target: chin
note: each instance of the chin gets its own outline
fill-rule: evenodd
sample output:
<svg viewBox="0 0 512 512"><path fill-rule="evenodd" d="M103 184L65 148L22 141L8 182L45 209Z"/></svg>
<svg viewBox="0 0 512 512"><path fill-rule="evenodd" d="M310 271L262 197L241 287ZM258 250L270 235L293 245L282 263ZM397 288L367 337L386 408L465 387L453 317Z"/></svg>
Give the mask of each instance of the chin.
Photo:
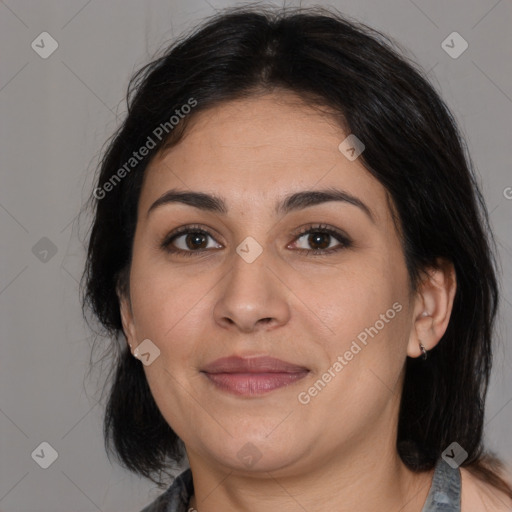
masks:
<svg viewBox="0 0 512 512"><path fill-rule="evenodd" d="M212 447L212 454L221 464L238 473L252 474L278 471L295 463L302 457L297 448L304 444L290 436L269 435L265 432L251 435L241 433L227 440L225 445Z"/></svg>

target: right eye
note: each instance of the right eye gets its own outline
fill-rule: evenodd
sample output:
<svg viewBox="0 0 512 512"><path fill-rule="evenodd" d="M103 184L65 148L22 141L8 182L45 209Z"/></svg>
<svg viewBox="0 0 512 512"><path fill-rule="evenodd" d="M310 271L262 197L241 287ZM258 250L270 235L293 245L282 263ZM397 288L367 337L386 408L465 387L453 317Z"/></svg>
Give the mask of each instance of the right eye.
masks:
<svg viewBox="0 0 512 512"><path fill-rule="evenodd" d="M198 226L186 226L172 232L166 236L161 245L164 250L170 253L183 255L186 256L191 256L195 253L202 253L213 248L221 248L217 245L208 245L207 237L213 238L211 234Z"/></svg>

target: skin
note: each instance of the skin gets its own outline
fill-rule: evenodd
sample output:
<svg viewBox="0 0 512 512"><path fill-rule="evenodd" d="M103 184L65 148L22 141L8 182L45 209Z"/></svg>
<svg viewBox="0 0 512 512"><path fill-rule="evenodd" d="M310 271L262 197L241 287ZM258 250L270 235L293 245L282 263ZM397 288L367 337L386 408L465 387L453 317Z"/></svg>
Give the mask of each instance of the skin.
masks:
<svg viewBox="0 0 512 512"><path fill-rule="evenodd" d="M448 324L456 288L453 265L439 260L439 269L429 269L416 293L411 293L404 255L383 186L364 168L359 158L350 162L337 147L348 135L330 118L307 106L291 93L282 91L223 104L196 115L183 140L150 162L141 191L130 275L130 297L120 296L124 332L132 349L148 338L160 349L160 356L144 369L152 394L165 419L184 442L194 478L195 494L190 505L200 512L229 511L372 510L421 511L430 487L433 471L414 474L400 461L395 444L405 357L420 357L419 340L429 350L439 342ZM311 372L301 381L258 397L237 397L218 390L199 370L208 362L234 354L244 356L267 355L307 367ZM298 402L298 393L308 390L351 345L352 341L398 301L402 308L307 405ZM363 201L371 210L374 221L355 205L332 201L277 216L274 212L275 203L289 193L331 187L341 188ZM194 224L209 232L206 252L188 257L166 252L159 244L173 229ZM180 203L165 204L148 213L150 206L169 189L210 193L224 197L229 211L225 214L208 212ZM352 246L321 256L304 253L318 247L305 236L294 235L298 229L322 223L341 231L353 241ZM261 245L262 254L250 264L237 254L236 247L249 235ZM250 467L236 455L247 442L262 457ZM174 246L193 252L183 235L174 241ZM341 246L336 237L326 237L329 248Z"/></svg>

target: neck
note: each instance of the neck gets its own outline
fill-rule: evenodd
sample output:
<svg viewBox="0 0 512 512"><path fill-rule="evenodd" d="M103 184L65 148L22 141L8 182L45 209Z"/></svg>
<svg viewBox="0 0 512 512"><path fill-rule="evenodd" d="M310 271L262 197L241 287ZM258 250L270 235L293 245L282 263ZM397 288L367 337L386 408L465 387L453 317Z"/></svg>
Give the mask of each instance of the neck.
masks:
<svg viewBox="0 0 512 512"><path fill-rule="evenodd" d="M354 453L343 457L335 456L305 471L289 473L285 476L279 472L266 472L250 476L242 475L234 471L213 469L194 457L189 458L194 480L195 493L189 506L198 512L238 512L245 509L254 512L267 512L271 510L279 510L283 512L305 510L309 512L331 510L339 512L357 511L398 510L402 512L421 512L431 485L433 470L422 473L414 473L403 464L395 450L383 450L377 447L376 451L366 451L366 456Z"/></svg>

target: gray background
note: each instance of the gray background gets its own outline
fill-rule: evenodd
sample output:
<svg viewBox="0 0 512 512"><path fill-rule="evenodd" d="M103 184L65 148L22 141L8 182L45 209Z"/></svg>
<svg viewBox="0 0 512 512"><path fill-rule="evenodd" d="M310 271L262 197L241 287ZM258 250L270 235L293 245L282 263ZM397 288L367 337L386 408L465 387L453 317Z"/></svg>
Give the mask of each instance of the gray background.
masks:
<svg viewBox="0 0 512 512"><path fill-rule="evenodd" d="M1 349L0 396L0 511L138 511L161 492L152 483L138 479L108 461L104 452L101 428L102 405L98 403L101 368L86 379L93 337L81 317L78 288L85 255L79 238L86 232L75 219L91 189L101 147L120 122L125 111L124 96L129 77L136 68L150 60L160 46L217 9L234 4L219 0L131 1L109 0L37 1L0 0L0 44L2 59L0 79L1 159L0 218L0 309ZM510 221L512 211L511 138L512 90L512 6L510 1L460 0L444 1L396 0L338 1L330 3L341 11L390 34L423 66L459 121L480 177L500 251L503 296L492 384L488 398L486 424L487 444L512 466L512 347L510 336L512 309L512 249ZM456 60L447 54L440 44L455 30L470 44L467 50ZM48 442L59 454L50 468L42 469L30 455L43 442ZM30 45L45 30L58 42L58 49L45 60Z"/></svg>

